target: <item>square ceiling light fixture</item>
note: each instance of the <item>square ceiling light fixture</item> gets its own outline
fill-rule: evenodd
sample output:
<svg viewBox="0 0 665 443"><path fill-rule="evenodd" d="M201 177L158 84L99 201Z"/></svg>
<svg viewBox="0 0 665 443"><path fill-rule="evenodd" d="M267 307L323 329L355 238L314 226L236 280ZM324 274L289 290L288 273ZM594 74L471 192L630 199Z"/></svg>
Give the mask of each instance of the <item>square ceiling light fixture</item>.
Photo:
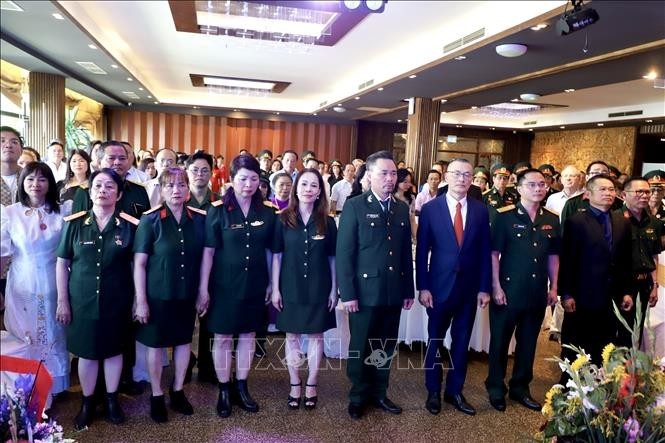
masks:
<svg viewBox="0 0 665 443"><path fill-rule="evenodd" d="M213 93L235 95L258 96L267 96L273 93L282 93L290 84L290 82L230 77L195 74L190 74L191 86L208 88L209 92Z"/></svg>

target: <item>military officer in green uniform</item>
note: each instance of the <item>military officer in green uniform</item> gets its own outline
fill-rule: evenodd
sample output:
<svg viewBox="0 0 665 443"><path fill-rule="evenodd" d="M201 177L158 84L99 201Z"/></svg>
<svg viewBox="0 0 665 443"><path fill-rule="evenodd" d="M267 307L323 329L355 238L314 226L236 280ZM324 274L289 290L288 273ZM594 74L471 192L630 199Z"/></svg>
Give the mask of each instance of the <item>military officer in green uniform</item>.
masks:
<svg viewBox="0 0 665 443"><path fill-rule="evenodd" d="M631 226L632 264L632 287L636 296L640 298L642 312L639 336L641 340L647 306L655 306L658 299L657 269L658 255L663 249L662 239L664 234L662 222L649 214L648 205L651 194L650 185L645 178L631 178L624 182L624 189L622 193L624 201L622 212L625 218L629 220ZM618 331L618 344L623 346L632 347L632 341L630 333L619 324ZM635 321L635 310L621 311L628 324L632 327ZM634 300L633 306L637 306Z"/></svg>
<svg viewBox="0 0 665 443"><path fill-rule="evenodd" d="M491 174L493 178L493 184L491 188L483 193L483 202L488 206L491 223L496 214L496 210L502 207L512 205L519 199L513 187L508 187L509 180L511 175L511 171L507 165L498 163L491 167Z"/></svg>
<svg viewBox="0 0 665 443"><path fill-rule="evenodd" d="M143 212L150 209L150 202L146 191L143 185L126 179L127 174L131 165L129 162L129 156L124 145L118 141L111 140L103 142L98 152L102 155L101 160L102 167L111 168L122 178L123 184L121 191L122 196L118 204L118 209L136 218L140 218ZM74 195L74 199L72 209L72 213L90 209L92 205L87 189L81 188Z"/></svg>
<svg viewBox="0 0 665 443"><path fill-rule="evenodd" d="M260 169L257 159L248 155L240 155L233 159L230 169L233 186L227 191L222 200L214 201L207 213L205 246L201 266L198 307L200 312L209 304L207 324L209 331L215 334L213 352L216 374L219 381L218 416L227 417L231 414L231 401L250 412L258 412L259 406L249 394L247 387L247 379L255 347L255 334L262 326L265 307L271 291L270 279L272 260L272 247L276 215L271 203L264 204L261 194L258 190ZM236 353L236 379L233 391L231 391L233 337L236 333L239 337Z"/></svg>
<svg viewBox="0 0 665 443"><path fill-rule="evenodd" d="M103 361L105 371L107 418L116 425L124 420L124 415L117 401L117 390L123 363L123 349L135 346L129 332L133 299L132 268L132 250L135 228L138 220L123 212L116 212L116 203L121 196L122 178L110 169L105 168L93 173L90 178L90 195L93 205L91 210L78 212L67 217L57 251L56 277L58 293L56 319L67 325L67 346L69 351L79 357L78 372L83 394L81 410L75 419L75 428L81 429L90 424L94 414L95 404L92 400L99 368L99 361Z"/></svg>
<svg viewBox="0 0 665 443"><path fill-rule="evenodd" d="M134 281L136 292L135 318L141 323L137 333L137 341L147 346L147 360L152 390L150 401L150 416L157 424L168 421L161 381L163 351L173 346L173 360L175 364L175 372L170 391L170 408L184 415L191 415L194 409L185 396L183 386L190 359L191 344L196 314L195 306L198 290L201 257L203 252L206 211L185 205L188 192L187 173L179 168L164 168L159 177L160 198L164 203L144 213L138 227L134 244Z"/></svg>
<svg viewBox="0 0 665 443"><path fill-rule="evenodd" d="M510 397L530 409L541 410L541 405L530 396L529 385L533 377L533 364L538 336L543 319L546 305L553 306L557 300L557 284L560 243L560 227L557 215L541 207L540 203L545 195L547 187L543 174L536 169L527 169L518 176L517 186L520 193L520 201L513 205L500 208L492 226L492 271L493 291L490 309L490 328L489 373L485 382L491 405L500 412L506 409L505 395L507 391ZM508 348L513 332L516 338L515 359L512 377L507 390L504 383L508 357Z"/></svg>
<svg viewBox="0 0 665 443"><path fill-rule="evenodd" d="M546 182L547 186L548 186L546 194L544 198L541 202L541 206L545 206L548 198L555 193L558 192L553 186L554 178L557 173L554 167L550 164L543 164L538 167L538 170L544 175Z"/></svg>
<svg viewBox="0 0 665 443"><path fill-rule="evenodd" d="M373 401L375 406L398 415L402 410L386 396L389 378L390 364L395 348L401 309L410 309L413 303L414 293L410 219L408 205L391 197L397 178L396 167L391 154L385 150L370 155L367 159L367 172L371 185L371 190L347 201L341 216L336 250L337 276L341 298L348 313L351 336L347 374L352 383L348 413L355 420L362 416L366 402Z"/></svg>
<svg viewBox="0 0 665 443"><path fill-rule="evenodd" d="M272 174L271 169L273 153L268 149L263 149L258 153L257 158L259 162L261 171L260 178L264 178L270 181L270 175Z"/></svg>
<svg viewBox="0 0 665 443"><path fill-rule="evenodd" d="M584 192L576 196L569 198L566 202L560 215L561 225L563 227L567 218L572 215L578 212L583 212L589 210L589 199L587 194ZM589 164L586 169L586 179L587 181L593 177L601 174L609 177L609 166L604 161L596 160ZM610 210L616 210L621 208L623 204L622 198L616 197Z"/></svg>
<svg viewBox="0 0 665 443"><path fill-rule="evenodd" d="M661 170L653 170L643 176L649 183L651 191L651 196L649 200L649 210L652 216L661 221L665 226L665 171ZM662 245L665 249L665 240Z"/></svg>
<svg viewBox="0 0 665 443"><path fill-rule="evenodd" d="M490 173L484 166L480 166L473 169L473 179L472 183L480 188L483 193L488 190L488 188Z"/></svg>

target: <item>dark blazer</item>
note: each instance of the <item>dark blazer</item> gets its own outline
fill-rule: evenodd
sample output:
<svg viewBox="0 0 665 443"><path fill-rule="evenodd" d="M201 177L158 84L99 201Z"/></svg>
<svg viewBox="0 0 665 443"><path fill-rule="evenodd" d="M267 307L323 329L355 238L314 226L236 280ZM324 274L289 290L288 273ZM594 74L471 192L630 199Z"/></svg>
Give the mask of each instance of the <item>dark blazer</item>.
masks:
<svg viewBox="0 0 665 443"><path fill-rule="evenodd" d="M481 188L477 186L472 184L467 192L467 196L472 198L478 200L482 201L482 193ZM448 187L447 183L445 185L439 188L437 192L437 197L443 196L447 193Z"/></svg>
<svg viewBox="0 0 665 443"><path fill-rule="evenodd" d="M405 203L392 198L388 215L384 213L380 204L372 192L370 191L346 201L340 220L336 248L336 264L337 280L342 301L358 300L361 306L393 306L402 305L404 299L414 298L412 248L409 209Z"/></svg>
<svg viewBox="0 0 665 443"><path fill-rule="evenodd" d="M422 206L417 236L416 263L416 285L418 290L428 289L436 302L443 302L448 298L456 282L462 285L457 287L464 293L471 293L475 296L479 291L491 293L491 248L488 209L482 202L472 198L467 198L467 212L463 240L461 248L457 244L452 221L445 196L433 200Z"/></svg>
<svg viewBox="0 0 665 443"><path fill-rule="evenodd" d="M624 295L631 294L631 230L629 222L619 212L611 212L613 246L611 251L603 235L602 227L592 212L588 210L583 212L576 212L565 220L562 242L558 280L558 291L563 297L570 296L574 298L578 309L599 309L611 305L612 297L618 303Z"/></svg>

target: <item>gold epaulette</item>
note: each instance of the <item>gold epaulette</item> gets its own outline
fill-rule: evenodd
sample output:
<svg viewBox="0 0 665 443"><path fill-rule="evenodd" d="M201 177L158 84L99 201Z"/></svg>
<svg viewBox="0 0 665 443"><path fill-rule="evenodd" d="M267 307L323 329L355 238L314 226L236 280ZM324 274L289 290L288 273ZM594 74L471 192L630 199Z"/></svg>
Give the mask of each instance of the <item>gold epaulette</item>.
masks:
<svg viewBox="0 0 665 443"><path fill-rule="evenodd" d="M546 207L543 207L544 210L548 211L553 214L557 216L558 218L560 215L561 214L553 210Z"/></svg>
<svg viewBox="0 0 665 443"><path fill-rule="evenodd" d="M162 208L162 206L164 205L160 204L156 206L155 206L148 210L143 212L143 215L147 215L152 213Z"/></svg>
<svg viewBox="0 0 665 443"><path fill-rule="evenodd" d="M497 212L502 213L509 211L516 208L516 206L514 205L509 205L497 209Z"/></svg>
<svg viewBox="0 0 665 443"><path fill-rule="evenodd" d="M217 201L211 202L211 206L216 207L223 205L223 201L221 200L215 200Z"/></svg>
<svg viewBox="0 0 665 443"><path fill-rule="evenodd" d="M488 189L481 194L484 195L492 191L493 188L490 188Z"/></svg>
<svg viewBox="0 0 665 443"><path fill-rule="evenodd" d="M135 225L136 226L140 225L139 224L139 219L136 218L128 214L123 211L121 211L118 215L120 216L119 217L126 221Z"/></svg>
<svg viewBox="0 0 665 443"><path fill-rule="evenodd" d="M83 189L87 189L89 188L89 184L88 182L84 182L79 185L79 188Z"/></svg>
<svg viewBox="0 0 665 443"><path fill-rule="evenodd" d="M208 213L204 210L199 208L197 208L191 206L187 206L187 210L188 209L202 215L206 215Z"/></svg>
<svg viewBox="0 0 665 443"><path fill-rule="evenodd" d="M279 209L280 208L271 202L266 200L262 202L265 206L279 210Z"/></svg>
<svg viewBox="0 0 665 443"><path fill-rule="evenodd" d="M138 186L145 187L145 184L141 182L133 181L135 180L126 179L126 181L133 184Z"/></svg>
<svg viewBox="0 0 665 443"><path fill-rule="evenodd" d="M87 211L81 211L76 213L75 213L64 217L63 220L67 222L81 217L86 214L87 214Z"/></svg>

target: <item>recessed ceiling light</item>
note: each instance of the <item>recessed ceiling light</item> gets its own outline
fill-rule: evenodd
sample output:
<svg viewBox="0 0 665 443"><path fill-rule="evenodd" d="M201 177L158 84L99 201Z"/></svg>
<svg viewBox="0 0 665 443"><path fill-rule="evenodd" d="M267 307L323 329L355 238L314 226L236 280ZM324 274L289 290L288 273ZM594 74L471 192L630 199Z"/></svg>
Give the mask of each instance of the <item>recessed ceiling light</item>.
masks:
<svg viewBox="0 0 665 443"><path fill-rule="evenodd" d="M463 55L458 56L454 57L454 60L459 60L457 61L465 60L467 57Z"/></svg>
<svg viewBox="0 0 665 443"><path fill-rule="evenodd" d="M531 93L523 93L525 94L520 94L519 98L524 101L535 101L539 99L540 97L540 95L539 94Z"/></svg>
<svg viewBox="0 0 665 443"><path fill-rule="evenodd" d="M529 128L528 131L532 132L533 130L533 128Z"/></svg>
<svg viewBox="0 0 665 443"><path fill-rule="evenodd" d="M410 74L408 78L411 79L416 78L417 76L416 74L412 74L411 76Z"/></svg>
<svg viewBox="0 0 665 443"><path fill-rule="evenodd" d="M515 99L511 99L511 102L517 102L520 100L517 98L513 98Z"/></svg>
<svg viewBox="0 0 665 443"><path fill-rule="evenodd" d="M328 110L328 108L324 108L324 112L327 112Z"/></svg>
<svg viewBox="0 0 665 443"><path fill-rule="evenodd" d="M570 89L565 89L564 92L568 93L575 92L575 89L573 88L568 88Z"/></svg>
<svg viewBox="0 0 665 443"><path fill-rule="evenodd" d="M112 64L111 67L115 69L118 69L118 65L114 64Z"/></svg>
<svg viewBox="0 0 665 443"><path fill-rule="evenodd" d="M476 109L479 107L477 106L472 106L471 109Z"/></svg>
<svg viewBox="0 0 665 443"><path fill-rule="evenodd" d="M239 109L233 109L234 112L239 112Z"/></svg>
<svg viewBox="0 0 665 443"><path fill-rule="evenodd" d="M445 99L441 99L441 101L440 101L442 104L447 102L449 100Z"/></svg>
<svg viewBox="0 0 665 443"><path fill-rule="evenodd" d="M495 130L496 128L495 127L491 127L490 130Z"/></svg>
<svg viewBox="0 0 665 443"><path fill-rule="evenodd" d="M400 123L403 121L400 119L398 119L397 122Z"/></svg>
<svg viewBox="0 0 665 443"><path fill-rule="evenodd" d="M525 44L515 44L511 43L509 44L505 44L497 45L495 48L496 53L504 57L512 58L522 56L527 52L528 48Z"/></svg>
<svg viewBox="0 0 665 443"><path fill-rule="evenodd" d="M141 91L142 91L145 89L141 87L137 88Z"/></svg>
<svg viewBox="0 0 665 443"><path fill-rule="evenodd" d="M315 116L319 115L316 113L311 114L314 116Z"/></svg>
<svg viewBox="0 0 665 443"><path fill-rule="evenodd" d="M597 123L597 126L602 126L600 127L604 126L604 123Z"/></svg>
<svg viewBox="0 0 665 443"><path fill-rule="evenodd" d="M154 104L159 104L159 102L158 101L154 101Z"/></svg>
<svg viewBox="0 0 665 443"><path fill-rule="evenodd" d="M654 71L653 70L642 77L645 79L647 79L652 80L657 78L658 76L658 74Z"/></svg>
<svg viewBox="0 0 665 443"><path fill-rule="evenodd" d="M441 114L446 114L447 112L446 111L442 111Z"/></svg>
<svg viewBox="0 0 665 443"><path fill-rule="evenodd" d="M197 109L200 107L196 106L193 106L193 109Z"/></svg>
<svg viewBox="0 0 665 443"><path fill-rule="evenodd" d="M59 13L53 13L52 16L56 19L60 20L64 20L64 16L63 16Z"/></svg>
<svg viewBox="0 0 665 443"><path fill-rule="evenodd" d="M130 77L128 77L127 80L128 81L132 82L134 80Z"/></svg>
<svg viewBox="0 0 665 443"><path fill-rule="evenodd" d="M646 120L645 121L645 122L650 123L654 122L653 121L652 119L648 119Z"/></svg>
<svg viewBox="0 0 665 443"><path fill-rule="evenodd" d="M343 104L339 103L336 105L339 107L343 106Z"/></svg>
<svg viewBox="0 0 665 443"><path fill-rule="evenodd" d="M279 112L275 112L275 115L279 115L281 113Z"/></svg>
<svg viewBox="0 0 665 443"><path fill-rule="evenodd" d="M457 128L461 128L463 126L461 125L456 125Z"/></svg>
<svg viewBox="0 0 665 443"><path fill-rule="evenodd" d="M93 44L89 44L88 46L89 48L94 50L97 49L97 46Z"/></svg>
<svg viewBox="0 0 665 443"><path fill-rule="evenodd" d="M541 30L549 26L548 25L547 23L541 23L536 25L530 28L533 29L531 30L537 31Z"/></svg>
<svg viewBox="0 0 665 443"><path fill-rule="evenodd" d="M355 100L359 100L360 98L361 97L357 96L356 95Z"/></svg>
<svg viewBox="0 0 665 443"><path fill-rule="evenodd" d="M152 98L152 96L150 95L148 95L147 98Z"/></svg>
<svg viewBox="0 0 665 443"><path fill-rule="evenodd" d="M560 129L565 129L565 126L560 126Z"/></svg>
<svg viewBox="0 0 665 443"><path fill-rule="evenodd" d="M383 87L380 87L376 90L381 91L385 90L384 89Z"/></svg>

